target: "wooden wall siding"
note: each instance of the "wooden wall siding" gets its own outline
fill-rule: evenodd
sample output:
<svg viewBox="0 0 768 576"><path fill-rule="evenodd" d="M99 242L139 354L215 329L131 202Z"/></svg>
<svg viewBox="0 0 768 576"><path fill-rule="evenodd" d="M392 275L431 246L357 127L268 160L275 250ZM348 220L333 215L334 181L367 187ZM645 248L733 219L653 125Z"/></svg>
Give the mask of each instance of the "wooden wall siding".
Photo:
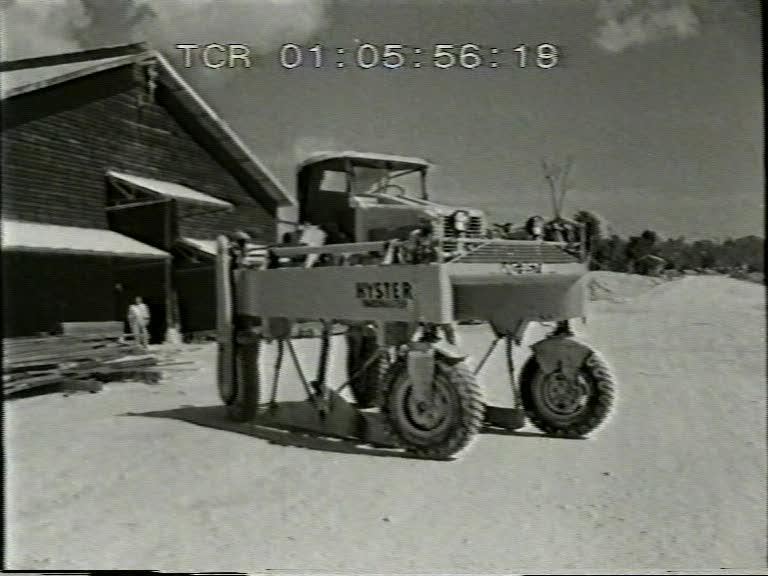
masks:
<svg viewBox="0 0 768 576"><path fill-rule="evenodd" d="M138 105L145 92L133 82L130 66L97 74L6 100L2 147L3 163L2 210L5 218L74 226L108 228L105 212L107 170L115 170L180 183L232 203L237 207L233 213L214 213L182 218L179 222L180 235L212 239L219 233L245 228L262 231L267 242L275 238L274 217L250 195L243 186L204 149L205 143L196 141L163 106L156 103ZM183 216L190 211L182 209L179 214Z"/></svg>

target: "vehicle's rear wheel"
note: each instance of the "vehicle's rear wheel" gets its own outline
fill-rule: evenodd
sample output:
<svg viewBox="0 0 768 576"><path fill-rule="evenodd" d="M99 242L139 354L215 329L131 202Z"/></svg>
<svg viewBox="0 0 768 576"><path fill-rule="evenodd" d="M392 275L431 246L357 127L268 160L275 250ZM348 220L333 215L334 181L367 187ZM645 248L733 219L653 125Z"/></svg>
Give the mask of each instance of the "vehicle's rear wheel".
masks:
<svg viewBox="0 0 768 576"><path fill-rule="evenodd" d="M385 408L391 428L400 444L410 452L422 457L441 459L447 458L466 447L481 428L483 421L484 405L480 388L470 370L462 363L451 364L441 359L436 359L431 398L423 399L417 398L404 361L400 360L391 366L387 376L388 384L386 394Z"/></svg>
<svg viewBox="0 0 768 576"><path fill-rule="evenodd" d="M370 408L380 404L380 385L383 359L372 361L359 375L351 380L350 385L356 404L360 408ZM355 375L374 354L378 353L378 348L376 336L368 332L364 327L356 326L351 326L347 332L348 360L347 366L348 377Z"/></svg>
<svg viewBox="0 0 768 576"><path fill-rule="evenodd" d="M252 343L244 344L235 344L231 369L232 373L232 378L219 378L219 393L227 408L228 414L231 420L243 422L253 419L257 413L259 402L260 385L259 378L259 365L260 339ZM226 369L223 350L220 344L219 353L219 370Z"/></svg>
<svg viewBox="0 0 768 576"><path fill-rule="evenodd" d="M592 351L572 378L559 371L545 374L534 357L529 358L521 373L520 384L521 399L528 419L541 431L556 436L574 438L583 436L597 428L610 412L614 397L614 382L609 370L602 359Z"/></svg>

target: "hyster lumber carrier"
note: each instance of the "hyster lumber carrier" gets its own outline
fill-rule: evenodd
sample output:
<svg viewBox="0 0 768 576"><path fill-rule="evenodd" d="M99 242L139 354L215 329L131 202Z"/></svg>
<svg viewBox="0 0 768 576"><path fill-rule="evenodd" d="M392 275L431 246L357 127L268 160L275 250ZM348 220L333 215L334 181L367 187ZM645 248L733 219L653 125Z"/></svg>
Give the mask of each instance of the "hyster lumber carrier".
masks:
<svg viewBox="0 0 768 576"><path fill-rule="evenodd" d="M594 430L608 415L614 395L612 376L596 352L575 339L568 320L585 316L585 288L581 280L587 271L582 227L561 219L547 223L535 216L511 239L494 237L482 211L467 207L450 207L429 201L427 193L428 162L416 158L347 152L318 154L300 165L297 179L302 241L257 247L243 234L217 240L218 388L229 415L234 420L293 427L382 446L397 446L422 457L446 459L468 445L483 426L519 429L527 420L547 434L577 438ZM512 408L486 406L476 376L500 340L505 340ZM470 369L456 342L456 323L487 322L493 335L487 354ZM552 334L536 344L516 379L511 354L530 322L552 323ZM286 355L295 365L308 400L277 403L278 376ZM346 333L348 379L334 388L327 382L328 360L334 334ZM315 375L305 376L292 340L308 335L320 339L320 355ZM277 346L270 396L261 403L259 354L266 342ZM345 400L340 393L349 386L354 402Z"/></svg>

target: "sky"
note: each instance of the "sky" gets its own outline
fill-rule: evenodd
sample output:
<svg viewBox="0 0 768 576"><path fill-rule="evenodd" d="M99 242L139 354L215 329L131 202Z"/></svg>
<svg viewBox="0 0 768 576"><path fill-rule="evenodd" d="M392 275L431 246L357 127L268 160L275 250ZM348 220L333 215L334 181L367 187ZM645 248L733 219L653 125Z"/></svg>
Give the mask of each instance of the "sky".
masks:
<svg viewBox="0 0 768 576"><path fill-rule="evenodd" d="M665 237L724 239L752 234L764 236L763 112L760 9L758 0L239 0L46 0L0 0L4 13L3 60L56 53L144 39L165 55L292 193L296 164L314 151L351 149L423 157L435 163L429 191L436 202L482 207L492 221L520 223L530 215L553 213L541 161L560 166L572 157L564 215L584 209L600 214L610 231L628 237L650 228ZM284 42L354 50L357 43L418 45L427 53L437 44L474 44L502 49L498 68L439 69L427 64L418 67L357 69L346 56L346 68L335 68L336 55L329 54L324 67L281 68L278 52ZM213 43L245 43L252 51L251 67L208 69L199 62L186 69L177 43ZM561 58L553 68L515 67L515 46L556 44Z"/></svg>

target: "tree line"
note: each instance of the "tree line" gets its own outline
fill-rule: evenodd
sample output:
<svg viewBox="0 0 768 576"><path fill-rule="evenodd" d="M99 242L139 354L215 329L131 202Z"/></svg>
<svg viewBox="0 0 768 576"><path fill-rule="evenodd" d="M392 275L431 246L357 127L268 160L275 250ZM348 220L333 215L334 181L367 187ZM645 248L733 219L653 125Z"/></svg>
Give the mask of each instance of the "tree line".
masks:
<svg viewBox="0 0 768 576"><path fill-rule="evenodd" d="M590 269L607 271L649 273L652 267L638 265L649 260L658 263L658 271L714 271L733 274L742 273L764 272L764 239L757 236L751 235L735 239L729 238L723 241L707 240L688 241L683 237L662 239L654 230L645 230L640 235L623 238L616 234L606 235L600 218L588 211L578 211L573 218L584 225L586 240L586 249L590 256Z"/></svg>

